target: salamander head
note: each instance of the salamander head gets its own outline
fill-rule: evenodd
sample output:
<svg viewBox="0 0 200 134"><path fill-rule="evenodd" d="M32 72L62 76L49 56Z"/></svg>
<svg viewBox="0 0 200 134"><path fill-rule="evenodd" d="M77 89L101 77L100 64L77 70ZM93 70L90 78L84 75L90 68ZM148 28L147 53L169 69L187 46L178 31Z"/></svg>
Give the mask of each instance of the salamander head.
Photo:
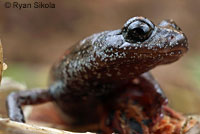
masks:
<svg viewBox="0 0 200 134"><path fill-rule="evenodd" d="M170 20L166 20L162 21L159 25L155 26L151 21L146 18L142 17L133 17L127 21L124 25L122 29L113 31L107 31L100 35L96 41L94 42L95 54L101 64L103 64L108 67L112 66L114 67L125 68L130 66L131 70L139 74L147 71L158 65L163 64L171 63L179 59L188 49L188 45L186 37L179 27L176 25L174 21Z"/></svg>

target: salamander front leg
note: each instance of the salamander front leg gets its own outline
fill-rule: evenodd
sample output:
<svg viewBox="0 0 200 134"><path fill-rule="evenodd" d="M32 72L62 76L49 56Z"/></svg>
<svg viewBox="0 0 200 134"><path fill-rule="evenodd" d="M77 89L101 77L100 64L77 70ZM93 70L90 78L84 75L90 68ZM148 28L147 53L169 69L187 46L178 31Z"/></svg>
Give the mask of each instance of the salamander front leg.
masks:
<svg viewBox="0 0 200 134"><path fill-rule="evenodd" d="M50 90L39 89L35 89L37 90L30 90L15 92L10 93L7 98L7 106L9 118L14 121L21 122L25 122L25 121L22 109L22 105L25 105L38 104L50 101L54 100L53 99L50 94L49 91Z"/></svg>
<svg viewBox="0 0 200 134"><path fill-rule="evenodd" d="M155 118L151 116L155 116L160 117L156 115L158 115L162 116L163 106L167 105L168 101L168 100L159 84L158 83L153 77L150 73L146 72L148 73L144 73L133 80L133 83L136 83L136 85L139 89L139 92L140 90L142 94L143 92L143 97L140 98L141 101L140 102L146 111L148 111L148 114L153 118ZM156 113L158 114L155 114Z"/></svg>

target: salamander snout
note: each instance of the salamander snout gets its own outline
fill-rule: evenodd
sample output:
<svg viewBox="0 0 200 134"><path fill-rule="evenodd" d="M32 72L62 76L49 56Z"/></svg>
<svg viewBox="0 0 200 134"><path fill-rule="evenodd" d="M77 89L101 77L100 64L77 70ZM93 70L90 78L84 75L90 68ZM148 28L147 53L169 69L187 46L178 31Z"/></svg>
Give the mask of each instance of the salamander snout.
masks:
<svg viewBox="0 0 200 134"><path fill-rule="evenodd" d="M157 26L159 26L162 32L160 32L164 34L162 35L166 35L165 38L165 40L166 38L168 43L166 43L165 47L165 51L176 52L177 52L182 55L183 53L187 52L188 48L188 43L187 38L183 32L182 31L180 27L178 26L177 25L173 20L164 20ZM166 33L168 34L165 34Z"/></svg>
<svg viewBox="0 0 200 134"><path fill-rule="evenodd" d="M155 26L154 25L151 21L143 17L134 17L130 19L125 23L125 24L122 30L122 35L123 35L125 40L130 43L142 42L149 38L151 35L153 31Z"/></svg>

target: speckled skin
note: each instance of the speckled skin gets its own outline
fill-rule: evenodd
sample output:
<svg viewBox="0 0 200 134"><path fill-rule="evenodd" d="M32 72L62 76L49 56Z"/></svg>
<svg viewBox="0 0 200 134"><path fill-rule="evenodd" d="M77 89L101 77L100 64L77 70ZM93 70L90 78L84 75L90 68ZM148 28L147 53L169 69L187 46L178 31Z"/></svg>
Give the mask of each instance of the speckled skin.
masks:
<svg viewBox="0 0 200 134"><path fill-rule="evenodd" d="M124 25L122 29L111 31L107 31L92 35L79 42L72 48L66 52L56 64L52 67L51 74L51 82L48 90L41 90L33 91L29 94L31 91L12 93L8 97L7 106L8 104L9 117L13 120L21 122L24 122L24 118L21 109L21 104L33 104L50 101L55 101L61 112L64 120L73 127L89 125L98 123L102 117L102 113L111 111L115 109L117 97L111 97L123 93L131 85L146 91L147 90L151 91L150 93L156 101L151 102L155 107L154 116L152 112L152 117L161 114L162 105L166 103L167 100L162 91L159 85L148 72L150 70L158 65L171 63L179 59L188 49L187 39L179 27L171 20L162 21L157 27L149 20L143 17L135 17L128 20ZM107 107L106 105L111 103L112 101L115 105ZM45 95L40 96L40 92Z"/></svg>

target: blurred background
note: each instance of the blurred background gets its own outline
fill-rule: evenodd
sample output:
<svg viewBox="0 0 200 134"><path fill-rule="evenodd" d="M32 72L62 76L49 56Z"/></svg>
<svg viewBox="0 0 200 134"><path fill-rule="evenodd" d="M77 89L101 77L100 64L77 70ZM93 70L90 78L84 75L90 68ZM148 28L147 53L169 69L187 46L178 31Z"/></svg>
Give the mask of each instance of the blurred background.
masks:
<svg viewBox="0 0 200 134"><path fill-rule="evenodd" d="M65 50L78 41L94 33L107 30L118 29L130 18L134 16L145 16L157 24L164 19L173 19L182 29L187 36L189 41L190 49L186 55L177 62L170 65L161 66L156 68L152 71L156 78L164 89L167 96L168 96L170 106L179 111L187 114L196 113L200 114L200 30L200 14L200 1L196 0L185 1L183 0L169 0L165 1L155 0L77 0L62 0L58 1L54 0L41 0L46 3L52 2L56 4L56 8L42 9L37 9L33 8L29 9L22 9L4 8L4 1L10 1L8 0L0 1L0 37L3 45L4 53L4 62L8 64L8 69L4 72L4 76L8 76L18 81L26 84L28 88L37 87L47 87L48 75L49 70L52 64L63 54ZM14 0L20 3L34 2L29 0Z"/></svg>

